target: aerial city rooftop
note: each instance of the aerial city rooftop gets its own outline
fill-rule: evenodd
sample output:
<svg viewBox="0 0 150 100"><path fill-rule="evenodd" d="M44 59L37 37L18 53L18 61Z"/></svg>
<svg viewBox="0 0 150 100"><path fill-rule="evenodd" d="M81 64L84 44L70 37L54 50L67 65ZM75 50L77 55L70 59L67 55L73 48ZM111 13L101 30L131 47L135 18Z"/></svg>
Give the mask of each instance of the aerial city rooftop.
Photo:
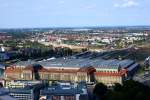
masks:
<svg viewBox="0 0 150 100"><path fill-rule="evenodd" d="M135 28L133 33L132 28L125 27L127 28L110 28L106 29L104 28L74 29L61 28L57 29L43 29L41 30L37 28L31 30L29 29L21 29L17 30L11 29L5 30L1 30L0 35L1 44L0 45L0 88L0 99L5 97L10 98L6 100L13 100L17 99L22 100L45 100L49 99L56 100L91 100L95 97L94 91L98 84L103 84L107 88L112 91L118 82L123 88L124 83L133 80L138 81L143 84L149 86L149 73L148 71L150 67L149 48L149 41L150 31L139 28ZM22 33L20 37L20 32ZM138 74L142 72L143 74Z"/></svg>

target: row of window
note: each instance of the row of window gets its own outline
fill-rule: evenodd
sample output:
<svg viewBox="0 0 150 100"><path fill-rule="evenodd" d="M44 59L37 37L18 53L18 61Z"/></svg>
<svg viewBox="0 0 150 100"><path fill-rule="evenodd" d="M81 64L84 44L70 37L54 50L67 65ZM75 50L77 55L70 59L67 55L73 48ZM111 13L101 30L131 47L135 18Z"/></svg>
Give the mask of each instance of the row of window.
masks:
<svg viewBox="0 0 150 100"><path fill-rule="evenodd" d="M10 93L10 95L20 100L33 100L32 97L32 95L30 94L22 94Z"/></svg>
<svg viewBox="0 0 150 100"><path fill-rule="evenodd" d="M118 71L106 70L99 70L96 72L100 72L111 73L118 73Z"/></svg>

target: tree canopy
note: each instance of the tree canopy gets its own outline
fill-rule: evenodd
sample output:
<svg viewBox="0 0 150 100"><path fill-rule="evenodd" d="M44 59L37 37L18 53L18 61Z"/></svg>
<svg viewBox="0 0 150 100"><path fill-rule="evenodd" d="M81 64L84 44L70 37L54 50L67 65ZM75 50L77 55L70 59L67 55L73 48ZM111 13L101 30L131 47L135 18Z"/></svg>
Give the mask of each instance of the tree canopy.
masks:
<svg viewBox="0 0 150 100"><path fill-rule="evenodd" d="M128 80L124 82L123 83L122 85L117 83L115 85L113 89L114 90L110 90L104 89L108 91L102 92L100 91L103 91L105 86L101 85L98 83L95 87L93 92L96 96L100 97L104 97L99 99L102 100L150 100L150 87L144 85L144 84L131 80Z"/></svg>

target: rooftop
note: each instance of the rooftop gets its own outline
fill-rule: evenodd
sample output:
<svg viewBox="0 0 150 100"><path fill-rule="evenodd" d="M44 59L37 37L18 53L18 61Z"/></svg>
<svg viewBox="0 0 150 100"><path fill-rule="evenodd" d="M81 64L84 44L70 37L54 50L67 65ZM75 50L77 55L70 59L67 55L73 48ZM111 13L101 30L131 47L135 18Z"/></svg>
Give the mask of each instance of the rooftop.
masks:
<svg viewBox="0 0 150 100"><path fill-rule="evenodd" d="M134 61L129 59L121 60L114 59L104 60L101 56L105 55L106 56L107 54L111 54L112 53L111 51L105 52L87 52L89 51L85 52L71 56L67 57L55 58L53 57L46 60L45 59L41 61L35 61L31 60L25 61L21 61L14 64L16 66L25 67L31 65L38 64L46 68L52 67L56 68L54 67L67 68L79 68L88 67L92 66L96 68L113 69L118 69L120 67L124 68L128 68L130 66L135 63ZM114 50L113 52L115 52Z"/></svg>
<svg viewBox="0 0 150 100"><path fill-rule="evenodd" d="M118 69L119 67L126 68L134 63L134 61L129 59L121 60L114 59L112 60L106 60L99 58L95 59L83 58L72 58L66 57L68 58L60 58L52 59L44 61L34 62L36 61L24 61L24 62L22 61L15 64L17 66L21 66L19 67L23 66L25 67L30 65L39 64L44 67L46 68L47 66L47 68L50 67L55 67L66 68L70 67L75 68L79 68L88 67L92 66L96 68L103 68L114 69Z"/></svg>
<svg viewBox="0 0 150 100"><path fill-rule="evenodd" d="M41 90L41 94L45 94L56 95L68 95L83 94L83 93L86 94L87 93L86 86L86 84L81 82L77 84L77 83L72 84L74 83L70 84L60 84L62 83L54 85L44 88L46 89Z"/></svg>

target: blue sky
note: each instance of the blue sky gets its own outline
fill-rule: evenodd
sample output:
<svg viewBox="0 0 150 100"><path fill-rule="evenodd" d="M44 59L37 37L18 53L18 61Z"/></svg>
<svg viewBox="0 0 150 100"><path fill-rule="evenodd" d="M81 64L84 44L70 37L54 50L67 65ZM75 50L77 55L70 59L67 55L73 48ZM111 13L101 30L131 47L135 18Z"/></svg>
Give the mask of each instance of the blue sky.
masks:
<svg viewBox="0 0 150 100"><path fill-rule="evenodd" d="M67 27L86 26L108 26L129 25L150 25L150 0L0 0L0 28L12 28L33 27Z"/></svg>

